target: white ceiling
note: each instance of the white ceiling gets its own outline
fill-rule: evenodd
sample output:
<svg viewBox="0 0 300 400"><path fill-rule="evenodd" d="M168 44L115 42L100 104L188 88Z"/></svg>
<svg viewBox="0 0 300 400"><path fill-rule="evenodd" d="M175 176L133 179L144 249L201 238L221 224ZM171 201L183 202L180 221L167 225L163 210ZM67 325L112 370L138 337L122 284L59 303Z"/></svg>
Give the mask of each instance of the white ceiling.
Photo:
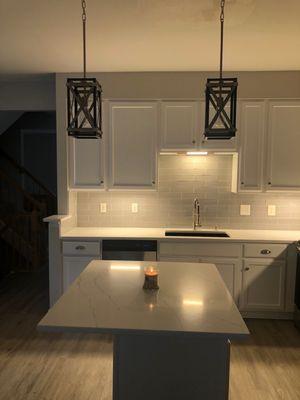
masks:
<svg viewBox="0 0 300 400"><path fill-rule="evenodd" d="M86 0L88 17L88 70L93 71L147 71L214 70L218 68L219 46L219 0ZM82 71L81 0L0 0L0 73L37 73ZM226 70L300 70L300 0L226 0L225 37L225 54L224 65Z"/></svg>

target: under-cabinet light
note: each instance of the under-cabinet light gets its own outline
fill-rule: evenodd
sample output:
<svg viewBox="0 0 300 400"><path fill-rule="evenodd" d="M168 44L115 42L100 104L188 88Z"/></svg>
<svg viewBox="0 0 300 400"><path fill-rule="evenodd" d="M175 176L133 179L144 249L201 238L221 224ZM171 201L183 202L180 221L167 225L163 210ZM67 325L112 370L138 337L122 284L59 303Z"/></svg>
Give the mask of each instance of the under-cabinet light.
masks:
<svg viewBox="0 0 300 400"><path fill-rule="evenodd" d="M186 155L190 155L203 156L208 154L208 152L206 151L190 151L186 152Z"/></svg>
<svg viewBox="0 0 300 400"><path fill-rule="evenodd" d="M178 155L178 153L176 152L161 152L158 154L163 155Z"/></svg>

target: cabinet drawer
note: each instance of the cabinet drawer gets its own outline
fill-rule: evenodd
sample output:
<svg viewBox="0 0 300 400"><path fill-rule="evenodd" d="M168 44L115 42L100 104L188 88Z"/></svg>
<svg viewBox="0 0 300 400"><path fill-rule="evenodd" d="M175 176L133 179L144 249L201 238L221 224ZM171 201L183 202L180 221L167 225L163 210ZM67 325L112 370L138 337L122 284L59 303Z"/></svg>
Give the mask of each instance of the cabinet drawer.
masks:
<svg viewBox="0 0 300 400"><path fill-rule="evenodd" d="M255 258L273 258L284 259L286 255L286 252L287 246L283 244L267 244L269 243L264 244L258 243L260 244L245 244L244 247L244 257Z"/></svg>
<svg viewBox="0 0 300 400"><path fill-rule="evenodd" d="M235 258L240 257L241 253L241 248L240 244L234 243L229 244L221 243L214 242L214 243L209 242L203 243L192 243L172 241L173 242L161 242L159 251L160 255L177 256L195 256L218 257L226 257Z"/></svg>
<svg viewBox="0 0 300 400"><path fill-rule="evenodd" d="M82 241L70 242L64 241L63 244L63 254L66 255L77 255L79 256L84 255L95 255L100 256L100 242L88 242Z"/></svg>

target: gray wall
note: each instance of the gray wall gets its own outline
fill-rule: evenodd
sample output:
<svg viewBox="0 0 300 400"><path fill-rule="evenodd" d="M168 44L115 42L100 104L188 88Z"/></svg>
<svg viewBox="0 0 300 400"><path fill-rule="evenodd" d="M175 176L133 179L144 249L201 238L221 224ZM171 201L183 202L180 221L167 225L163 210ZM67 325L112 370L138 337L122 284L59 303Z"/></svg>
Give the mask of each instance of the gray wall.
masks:
<svg viewBox="0 0 300 400"><path fill-rule="evenodd" d="M147 227L191 227L192 221L192 204L195 197L200 198L202 223L208 227L215 227L253 229L288 229L295 230L300 229L300 194L235 194L231 193L231 179L232 157L228 155L209 155L204 157L180 155L182 156L159 156L159 163L158 192L77 192L78 226L124 226ZM252 212L251 217L238 215L240 204L251 204ZM275 204L277 208L277 217L267 217L267 204ZM131 202L138 202L140 211L136 214L131 213ZM108 210L107 214L100 214L100 202L107 202Z"/></svg>

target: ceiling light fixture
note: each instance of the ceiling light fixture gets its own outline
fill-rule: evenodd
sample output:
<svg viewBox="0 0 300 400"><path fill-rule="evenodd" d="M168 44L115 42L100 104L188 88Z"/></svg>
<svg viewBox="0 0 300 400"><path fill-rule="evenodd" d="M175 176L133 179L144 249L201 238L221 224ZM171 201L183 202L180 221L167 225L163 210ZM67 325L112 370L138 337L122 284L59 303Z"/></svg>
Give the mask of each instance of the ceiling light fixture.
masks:
<svg viewBox="0 0 300 400"><path fill-rule="evenodd" d="M101 97L102 89L96 78L86 78L86 71L86 1L81 0L82 10L83 38L83 78L71 78L67 79L67 102L68 124L67 130L69 136L82 139L101 138L102 136L102 120Z"/></svg>
<svg viewBox="0 0 300 400"><path fill-rule="evenodd" d="M219 78L208 78L206 86L206 99L205 122L205 128L204 137L207 139L230 139L235 136L236 130L236 117L237 95L237 87L238 85L237 78L223 78L223 48L224 26L224 14L225 0L221 0L220 4L221 8L220 20L221 28L220 53L220 71Z"/></svg>

